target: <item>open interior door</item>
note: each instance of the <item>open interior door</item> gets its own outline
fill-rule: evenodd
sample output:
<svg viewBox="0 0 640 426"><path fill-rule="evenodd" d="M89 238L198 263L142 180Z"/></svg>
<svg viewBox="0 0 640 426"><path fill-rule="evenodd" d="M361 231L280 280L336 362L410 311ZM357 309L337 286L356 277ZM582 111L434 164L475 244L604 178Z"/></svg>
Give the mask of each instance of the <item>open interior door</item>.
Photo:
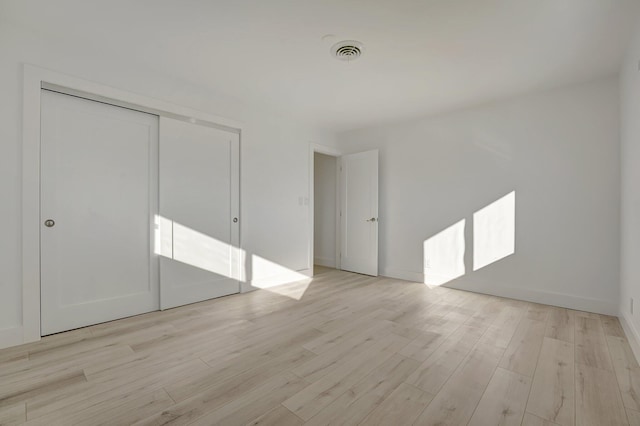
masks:
<svg viewBox="0 0 640 426"><path fill-rule="evenodd" d="M341 226L341 269L373 276L378 276L378 150L373 150L340 157Z"/></svg>

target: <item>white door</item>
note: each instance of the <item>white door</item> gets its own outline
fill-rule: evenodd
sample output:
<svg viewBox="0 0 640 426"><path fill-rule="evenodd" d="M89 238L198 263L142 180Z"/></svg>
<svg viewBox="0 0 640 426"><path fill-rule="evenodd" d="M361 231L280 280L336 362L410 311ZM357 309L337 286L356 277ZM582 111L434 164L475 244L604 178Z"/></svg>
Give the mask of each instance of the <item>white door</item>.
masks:
<svg viewBox="0 0 640 426"><path fill-rule="evenodd" d="M158 219L161 286L161 308L165 309L239 292L240 267L239 230L239 134L162 117L160 121L160 215Z"/></svg>
<svg viewBox="0 0 640 426"><path fill-rule="evenodd" d="M43 90L41 108L41 334L49 334L159 309L158 262L153 254L152 237L153 218L157 208L157 165L158 117L140 112Z"/></svg>
<svg viewBox="0 0 640 426"><path fill-rule="evenodd" d="M374 276L378 276L378 150L364 152L342 156L340 160L341 164L341 186L341 269Z"/></svg>

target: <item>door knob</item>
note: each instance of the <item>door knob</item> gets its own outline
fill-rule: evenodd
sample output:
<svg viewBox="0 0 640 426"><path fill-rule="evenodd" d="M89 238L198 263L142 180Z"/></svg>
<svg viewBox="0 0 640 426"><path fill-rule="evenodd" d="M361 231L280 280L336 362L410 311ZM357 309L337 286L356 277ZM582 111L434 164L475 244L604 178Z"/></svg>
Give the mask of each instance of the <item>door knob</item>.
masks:
<svg viewBox="0 0 640 426"><path fill-rule="evenodd" d="M47 219L49 220L45 220L44 225L48 227L53 227L55 225L55 221L51 219Z"/></svg>
<svg viewBox="0 0 640 426"><path fill-rule="evenodd" d="M369 219L368 218L367 222L376 222L377 220L378 219L374 217Z"/></svg>

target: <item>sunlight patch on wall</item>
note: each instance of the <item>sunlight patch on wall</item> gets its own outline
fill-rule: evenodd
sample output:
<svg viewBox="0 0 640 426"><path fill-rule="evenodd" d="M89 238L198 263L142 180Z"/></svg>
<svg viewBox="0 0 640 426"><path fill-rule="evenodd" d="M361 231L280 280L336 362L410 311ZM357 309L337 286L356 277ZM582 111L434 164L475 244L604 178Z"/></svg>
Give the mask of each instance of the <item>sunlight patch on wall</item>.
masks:
<svg viewBox="0 0 640 426"><path fill-rule="evenodd" d="M473 271L477 270L515 253L515 191L512 192L474 213L473 218Z"/></svg>
<svg viewBox="0 0 640 426"><path fill-rule="evenodd" d="M299 272L290 269L256 255L251 255L253 277L261 277L252 281L252 286L263 289L267 289L272 292L298 300L301 299L312 280L310 277Z"/></svg>
<svg viewBox="0 0 640 426"><path fill-rule="evenodd" d="M439 286L465 274L464 256L465 252L465 240L464 236L465 226L465 218L437 234L424 241L424 283L430 286Z"/></svg>
<svg viewBox="0 0 640 426"><path fill-rule="evenodd" d="M242 281L244 263L242 259L246 260L247 253L242 249L185 226L170 219L157 215L155 219L154 252L158 255L209 272L237 280ZM257 255L250 255L252 276L251 285L275 293L297 300L301 299L313 279L306 275L288 268Z"/></svg>
<svg viewBox="0 0 640 426"><path fill-rule="evenodd" d="M240 280L240 275L238 269L233 267L234 263L234 255L238 254L240 250L232 245L195 230L166 218L158 216L156 222L155 252L167 258L229 278Z"/></svg>

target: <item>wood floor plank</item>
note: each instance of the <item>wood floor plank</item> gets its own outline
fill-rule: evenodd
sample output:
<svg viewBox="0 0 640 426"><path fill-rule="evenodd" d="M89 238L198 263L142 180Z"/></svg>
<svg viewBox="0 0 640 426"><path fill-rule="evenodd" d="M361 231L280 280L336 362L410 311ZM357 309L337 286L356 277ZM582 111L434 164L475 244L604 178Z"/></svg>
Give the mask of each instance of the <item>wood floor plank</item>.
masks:
<svg viewBox="0 0 640 426"><path fill-rule="evenodd" d="M630 426L640 426L640 411L638 411L631 409L626 409L627 416L629 423Z"/></svg>
<svg viewBox="0 0 640 426"><path fill-rule="evenodd" d="M468 425L471 426L482 426L487 424L502 425L520 425L523 417L531 385L531 380L528 376L523 376L501 368L497 368L482 397Z"/></svg>
<svg viewBox="0 0 640 426"><path fill-rule="evenodd" d="M575 352L576 362L582 364L593 367L602 369L613 370L613 368L609 352L606 339L600 319L582 316L578 316L576 320L575 335Z"/></svg>
<svg viewBox="0 0 640 426"><path fill-rule="evenodd" d="M0 408L0 425L5 426L14 425L18 425L22 424L26 422L26 404L22 402Z"/></svg>
<svg viewBox="0 0 640 426"><path fill-rule="evenodd" d="M28 351L25 350L16 352L8 350L4 350L7 352L0 351L0 366L4 367L5 366L9 366L14 363L18 363L22 361L28 361L29 357Z"/></svg>
<svg viewBox="0 0 640 426"><path fill-rule="evenodd" d="M609 335L607 339L608 346L611 354L615 373L622 396L623 402L626 408L640 411L640 367L632 352L631 348L626 339Z"/></svg>
<svg viewBox="0 0 640 426"><path fill-rule="evenodd" d="M582 317L586 318L599 320L600 319L600 315L596 313L589 312L583 311L574 311L575 316L578 317Z"/></svg>
<svg viewBox="0 0 640 426"><path fill-rule="evenodd" d="M559 340L563 340L571 343L575 342L574 341L575 312L564 308L552 308L549 315L544 336Z"/></svg>
<svg viewBox="0 0 640 426"><path fill-rule="evenodd" d="M64 371L60 373L54 373L49 376L38 377L29 379L22 382L16 382L12 384L4 384L0 389L0 408L21 402L25 402L36 396L59 390L77 383L87 382L82 370L72 370L70 371Z"/></svg>
<svg viewBox="0 0 640 426"><path fill-rule="evenodd" d="M239 374L228 374L214 368L197 377L178 380L165 386L171 397L177 402L183 401L203 393L213 393L219 388L228 394L233 394L248 388L265 380L274 375L295 367L313 358L314 354L301 347L297 347L280 356L261 363L247 363L242 365L249 368Z"/></svg>
<svg viewBox="0 0 640 426"><path fill-rule="evenodd" d="M150 340L156 339L171 333L178 332L173 325L164 323L141 329L136 326L132 326L118 333L106 333L97 337L87 338L80 342L76 342L68 345L63 348L59 347L42 349L36 348L29 353L29 359L34 362L38 361L45 362L63 361L70 358L79 356L82 352L87 352L91 350L100 349L116 346L124 346L134 348L131 346Z"/></svg>
<svg viewBox="0 0 640 426"><path fill-rule="evenodd" d="M150 425L181 424L187 424L194 421L210 412L241 399L245 395L257 390L270 392L272 386L278 387L282 385L282 376L275 375L250 382L241 380L224 382L219 386L210 388L191 397L175 404L166 409L138 422L139 424ZM300 379L295 376L295 383L301 383ZM251 418L245 420L245 423L251 421ZM255 418L264 413L259 413L254 418Z"/></svg>
<svg viewBox="0 0 640 426"><path fill-rule="evenodd" d="M308 386L302 391L283 402L284 406L303 419L307 421L327 406L346 391L365 377L373 370L390 358L408 343L407 339L392 333L377 341L377 347L361 357L355 358L342 365L321 379Z"/></svg>
<svg viewBox="0 0 640 426"><path fill-rule="evenodd" d="M519 374L531 377L534 372L544 336L546 323L542 321L525 317L521 321L508 347L507 347L499 366L503 368ZM535 310L537 318L541 316L540 312Z"/></svg>
<svg viewBox="0 0 640 426"><path fill-rule="evenodd" d="M301 345L318 337L322 333L314 328L304 325L300 321L295 329L289 329L287 333L280 330L274 334L267 334L258 338L245 340L229 345L220 345L210 346L207 353L200 355L201 359L211 365L215 363L223 361L255 349L256 347L269 348L285 347L288 345L296 346Z"/></svg>
<svg viewBox="0 0 640 426"><path fill-rule="evenodd" d="M426 425L465 425L471 418L475 409L483 394L499 362L504 350L491 345L479 344L473 350L461 366L447 382L417 419L415 424Z"/></svg>
<svg viewBox="0 0 640 426"><path fill-rule="evenodd" d="M524 315L524 309L510 306L506 306L502 311L498 313L493 322L489 326L483 338L485 341L490 342L496 346L506 349L510 343Z"/></svg>
<svg viewBox="0 0 640 426"><path fill-rule="evenodd" d="M574 347L570 343L545 337L543 342L528 401L526 411L546 420L565 426L574 426L575 412L574 355Z"/></svg>
<svg viewBox="0 0 640 426"><path fill-rule="evenodd" d="M194 359L166 369L159 373L151 374L141 377L127 377L113 376L109 380L99 383L88 382L78 384L75 388L71 388L66 391L62 389L36 398L27 404L27 419L32 420L38 418L45 418L52 421L65 415L70 412L79 411L99 404L104 401L123 398L129 399L134 398L138 395L150 393L178 380L199 377L204 374L209 368L205 363L198 359Z"/></svg>
<svg viewBox="0 0 640 426"><path fill-rule="evenodd" d="M407 383L417 387L424 391L435 395L463 361L471 351L482 335L484 331L478 328L465 325L461 327L455 332L428 358L423 362L411 376L407 379Z"/></svg>
<svg viewBox="0 0 640 426"><path fill-rule="evenodd" d="M4 349L0 352L8 354L27 351L25 352L44 350L54 348L59 348L61 349L69 345L85 341L92 337L92 332L87 328L82 328L80 329L72 330L65 332L43 337L40 341L27 344L11 348Z"/></svg>
<svg viewBox="0 0 640 426"><path fill-rule="evenodd" d="M606 340L602 324L598 315L593 317L578 315L577 314L575 324L575 345L590 345L592 344L601 345L606 345Z"/></svg>
<svg viewBox="0 0 640 426"><path fill-rule="evenodd" d="M408 425L413 424L416 419L431 401L435 396L406 383L402 383L359 424L366 426L385 426L394 424L401 425Z"/></svg>
<svg viewBox="0 0 640 426"><path fill-rule="evenodd" d="M596 368L613 371L613 367L609 351L608 346L594 343L583 345L584 344L575 345L575 359L576 363Z"/></svg>
<svg viewBox="0 0 640 426"><path fill-rule="evenodd" d="M304 344L305 349L315 353L320 354L331 351L342 344L350 341L358 336L380 330L390 330L393 322L380 320L373 320L369 318L366 321L358 322L322 335Z"/></svg>
<svg viewBox="0 0 640 426"><path fill-rule="evenodd" d="M613 336L622 338L626 338L626 336L618 318L616 317L605 315L601 315L600 318L603 328L603 330L606 336Z"/></svg>
<svg viewBox="0 0 640 426"><path fill-rule="evenodd" d="M80 411L54 419L46 416L33 420L28 421L26 424L30 426L42 425L43 426L49 426L53 424L63 424L83 426L96 426L125 425L132 424L139 420L164 409L172 405L173 401L164 390L161 389L148 394L142 394L130 400L121 397L103 401L97 404Z"/></svg>
<svg viewBox="0 0 640 426"><path fill-rule="evenodd" d="M278 405L273 409L259 417L249 422L246 426L299 426L304 423L302 420L282 405Z"/></svg>
<svg viewBox="0 0 640 426"><path fill-rule="evenodd" d="M357 425L406 379L419 365L419 362L397 354L394 355L368 375L341 395L307 422L306 425L312 426L337 425Z"/></svg>
<svg viewBox="0 0 640 426"><path fill-rule="evenodd" d="M627 418L615 375L612 371L604 370L580 364L576 364L576 424L587 426L600 426L605 424L610 426L627 425Z"/></svg>
<svg viewBox="0 0 640 426"><path fill-rule="evenodd" d="M354 358L359 357L376 346L376 342L390 333L387 326L378 328L371 328L336 347L331 351L317 355L308 361L294 368L292 367L291 371L309 382L315 382L345 363L349 362Z"/></svg>
<svg viewBox="0 0 640 426"><path fill-rule="evenodd" d="M207 413L190 424L194 426L209 426L213 424L226 425L240 425L248 423L256 419L269 412L272 408L301 390L307 386L307 382L291 373L286 373L270 380L263 385L223 406Z"/></svg>
<svg viewBox="0 0 640 426"><path fill-rule="evenodd" d="M23 382L28 379L32 379L36 380L38 377L49 376L66 372L82 370L96 363L103 362L107 360L118 360L123 359L133 354L133 352L129 346L117 344L104 347L98 347L87 350L83 348L79 347L74 355L68 354L60 358L51 360L47 359L43 360L37 359L23 363L18 369L6 368L0 373L0 378L4 384L19 382Z"/></svg>
<svg viewBox="0 0 640 426"><path fill-rule="evenodd" d="M559 426L558 424L542 419L534 415L529 413L525 413L522 424L522 426Z"/></svg>
<svg viewBox="0 0 640 426"><path fill-rule="evenodd" d="M552 307L545 305L534 303L530 303L526 312L525 316L529 319L539 321L546 322L547 319L551 311Z"/></svg>
<svg viewBox="0 0 640 426"><path fill-rule="evenodd" d="M445 340L447 336L442 334L428 331L425 331L412 340L406 347L401 350L400 354L407 357L414 359L421 362L425 361Z"/></svg>

